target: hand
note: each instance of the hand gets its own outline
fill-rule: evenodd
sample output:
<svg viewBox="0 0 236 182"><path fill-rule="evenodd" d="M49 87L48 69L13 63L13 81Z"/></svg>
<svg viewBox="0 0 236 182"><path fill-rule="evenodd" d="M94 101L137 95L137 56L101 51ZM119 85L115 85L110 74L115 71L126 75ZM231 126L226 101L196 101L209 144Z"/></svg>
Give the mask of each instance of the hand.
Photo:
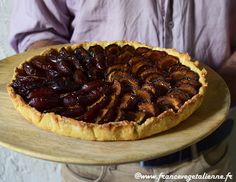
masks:
<svg viewBox="0 0 236 182"><path fill-rule="evenodd" d="M49 40L39 40L41 41L37 41L31 44L27 49L28 50L30 50L43 47L51 45L54 45L61 44L61 42L57 42Z"/></svg>

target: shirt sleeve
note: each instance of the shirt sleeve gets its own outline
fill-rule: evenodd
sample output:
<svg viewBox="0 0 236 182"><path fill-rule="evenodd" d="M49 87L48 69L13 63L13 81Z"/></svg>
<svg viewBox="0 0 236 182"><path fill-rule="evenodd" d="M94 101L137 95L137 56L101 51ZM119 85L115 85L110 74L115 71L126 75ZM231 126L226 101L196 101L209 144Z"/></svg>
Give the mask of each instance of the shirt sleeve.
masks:
<svg viewBox="0 0 236 182"><path fill-rule="evenodd" d="M231 107L236 107L236 78L235 80L236 74L236 50L229 59L225 60L218 71L218 72L223 78L227 84L228 88L229 87L231 98Z"/></svg>
<svg viewBox="0 0 236 182"><path fill-rule="evenodd" d="M9 40L11 45L16 52L22 52L26 50L32 43L41 40L50 40L63 43L68 43L71 36L70 27L70 15L66 5L66 0L19 0L15 0L11 20L10 27Z"/></svg>

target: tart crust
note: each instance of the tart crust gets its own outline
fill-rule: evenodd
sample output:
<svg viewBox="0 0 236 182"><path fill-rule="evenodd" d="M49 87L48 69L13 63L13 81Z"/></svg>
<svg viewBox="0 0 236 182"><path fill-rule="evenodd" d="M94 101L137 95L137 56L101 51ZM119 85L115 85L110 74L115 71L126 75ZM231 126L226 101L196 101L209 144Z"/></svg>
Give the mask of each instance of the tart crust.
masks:
<svg viewBox="0 0 236 182"><path fill-rule="evenodd" d="M91 46L98 44L104 48L111 44L116 44L122 46L126 44L133 46L136 50L139 47L146 47L150 49L164 51L173 56L178 57L180 62L199 75L199 81L201 85L198 93L184 103L176 113L172 109L165 111L156 117L149 117L143 124L139 124L133 121L127 121L111 122L103 124L89 123L58 115L52 112L50 113L42 113L37 110L26 103L20 95L16 94L10 83L7 86L7 90L16 110L23 115L23 116L27 121L31 122L40 128L54 132L61 135L82 139L87 140L109 141L126 140L136 140L151 136L158 133L165 131L179 124L191 115L201 105L207 88L206 75L207 73L205 69L200 70L198 67L198 61L192 61L190 56L186 53L180 53L173 49L167 49L156 47L152 47L138 42L130 41L117 41L113 42L86 42L79 44L64 45L67 50L70 46L73 49L82 46L87 50ZM39 55L45 55L52 49L48 48L48 49L44 51ZM25 61L29 61L34 57L30 57ZM16 72L15 72L12 80L14 80ZM17 68L22 68L22 64Z"/></svg>

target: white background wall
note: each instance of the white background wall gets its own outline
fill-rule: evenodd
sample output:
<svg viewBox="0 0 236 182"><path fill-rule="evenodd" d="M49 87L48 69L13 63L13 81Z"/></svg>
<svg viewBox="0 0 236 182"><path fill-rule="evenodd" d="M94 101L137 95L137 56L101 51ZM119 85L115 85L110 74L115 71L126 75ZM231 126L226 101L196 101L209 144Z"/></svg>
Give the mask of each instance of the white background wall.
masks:
<svg viewBox="0 0 236 182"><path fill-rule="evenodd" d="M60 182L60 165L56 163L41 160L33 158L14 152L10 151L7 149L0 147L0 182ZM7 40L9 25L9 19L13 0L0 0L0 60L15 53L13 51L10 47ZM232 163L235 164L236 162L236 130L235 128L230 140L230 154L232 159ZM234 178L236 178L236 164L233 171L234 175L235 173Z"/></svg>

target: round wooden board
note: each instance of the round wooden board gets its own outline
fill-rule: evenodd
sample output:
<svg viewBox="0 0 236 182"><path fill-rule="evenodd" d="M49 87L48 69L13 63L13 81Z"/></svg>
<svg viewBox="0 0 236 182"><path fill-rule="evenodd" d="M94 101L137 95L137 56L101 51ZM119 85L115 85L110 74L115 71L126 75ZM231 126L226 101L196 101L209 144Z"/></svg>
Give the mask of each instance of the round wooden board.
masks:
<svg viewBox="0 0 236 182"><path fill-rule="evenodd" d="M208 90L201 107L189 118L176 127L157 135L142 140L132 141L103 142L93 141L87 141L61 136L38 128L24 119L15 109L5 89L6 85L11 79L14 68L31 55L40 53L42 49L32 51L7 58L0 62L0 125L0 145L12 150L38 158L65 163L90 164L111 164L124 163L150 159L163 156L182 149L202 139L211 133L221 125L228 112L230 103L230 97L228 89L225 83L218 74L208 67L206 67L208 74L207 80L209 84Z"/></svg>

